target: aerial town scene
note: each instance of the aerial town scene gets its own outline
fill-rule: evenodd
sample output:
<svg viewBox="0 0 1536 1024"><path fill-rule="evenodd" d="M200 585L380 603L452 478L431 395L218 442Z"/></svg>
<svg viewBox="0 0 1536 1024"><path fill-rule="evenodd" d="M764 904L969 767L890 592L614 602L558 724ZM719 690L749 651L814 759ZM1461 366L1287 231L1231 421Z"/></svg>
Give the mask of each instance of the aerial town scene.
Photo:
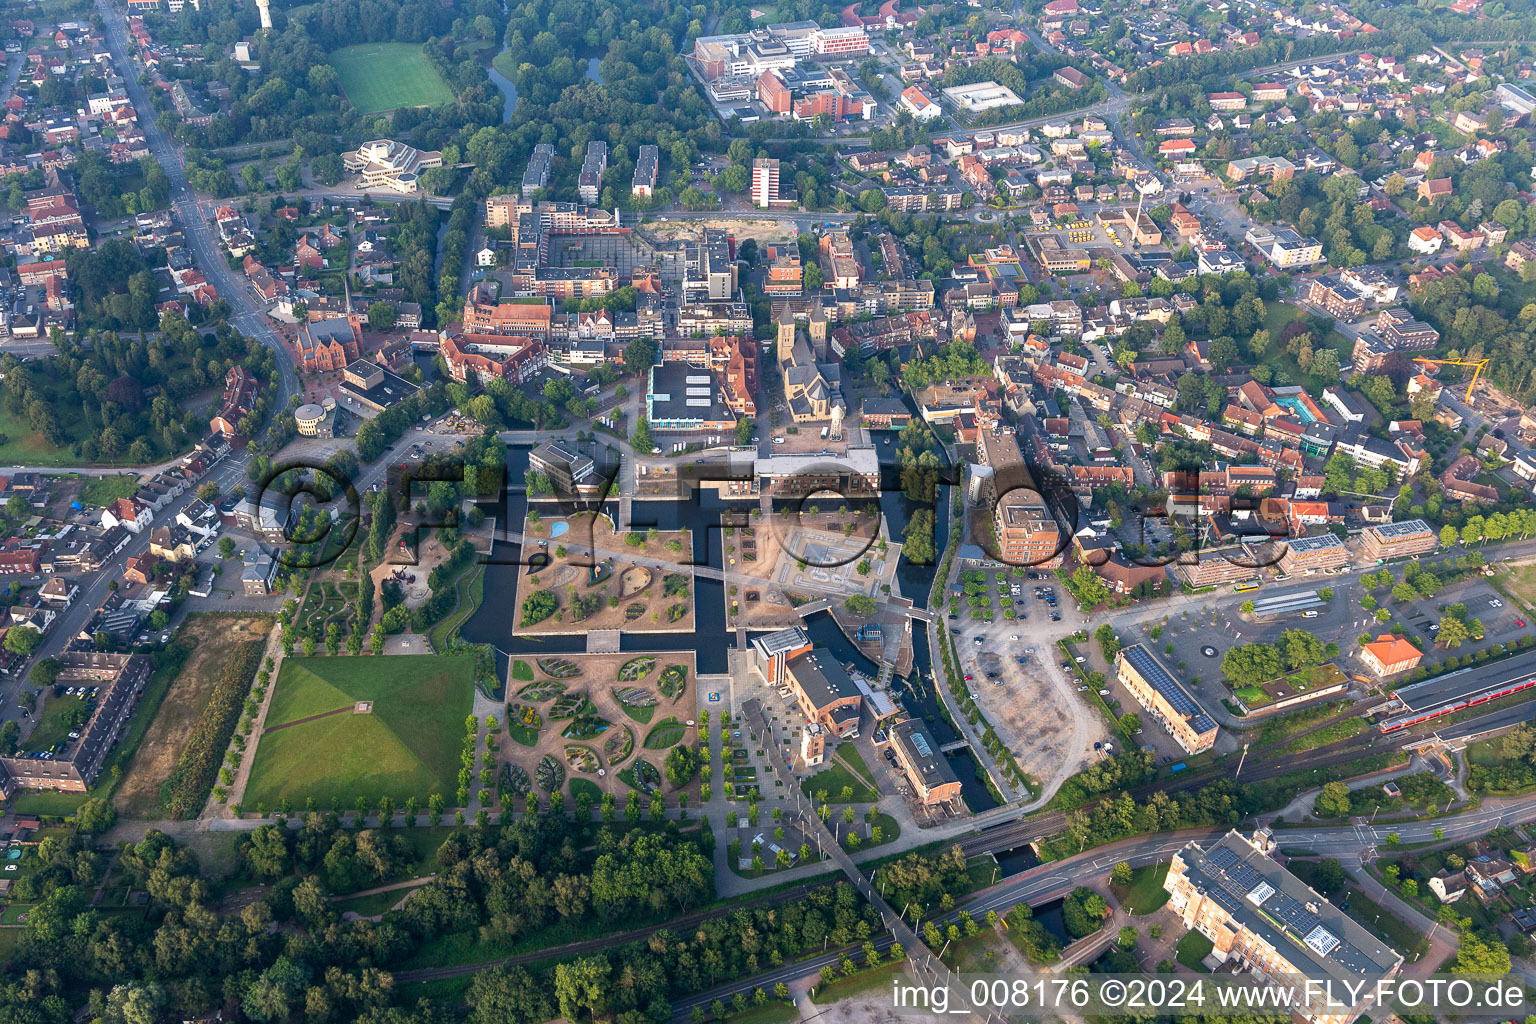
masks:
<svg viewBox="0 0 1536 1024"><path fill-rule="evenodd" d="M711 0L688 6L629 0L0 0L0 1024L544 1024L863 1024L918 1020L1364 1024L1536 1020L1536 10L1531 0L1110 0Z"/></svg>

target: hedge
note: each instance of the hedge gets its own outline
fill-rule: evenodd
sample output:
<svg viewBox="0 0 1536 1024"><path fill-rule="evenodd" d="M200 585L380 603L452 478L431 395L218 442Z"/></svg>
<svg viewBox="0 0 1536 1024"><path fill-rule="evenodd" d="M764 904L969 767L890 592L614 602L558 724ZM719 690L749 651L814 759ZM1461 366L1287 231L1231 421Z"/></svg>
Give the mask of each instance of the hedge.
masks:
<svg viewBox="0 0 1536 1024"><path fill-rule="evenodd" d="M162 786L161 800L173 818L194 817L206 802L223 761L266 644L265 638L243 642L224 664L212 694L169 778Z"/></svg>

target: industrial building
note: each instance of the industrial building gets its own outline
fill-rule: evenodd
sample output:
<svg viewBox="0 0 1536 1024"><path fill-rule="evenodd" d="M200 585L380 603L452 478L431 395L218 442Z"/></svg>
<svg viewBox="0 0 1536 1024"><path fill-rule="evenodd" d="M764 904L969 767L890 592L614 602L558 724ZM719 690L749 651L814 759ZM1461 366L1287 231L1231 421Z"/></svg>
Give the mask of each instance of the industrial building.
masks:
<svg viewBox="0 0 1536 1024"><path fill-rule="evenodd" d="M899 722L891 728L893 747L897 761L920 801L926 805L946 804L959 799L962 785L935 740L921 722L914 720Z"/></svg>
<svg viewBox="0 0 1536 1024"><path fill-rule="evenodd" d="M1219 728L1191 693L1168 672L1157 658L1143 644L1133 644L1116 653L1115 664L1117 678L1144 709L1156 719L1187 753L1195 754L1212 748Z"/></svg>

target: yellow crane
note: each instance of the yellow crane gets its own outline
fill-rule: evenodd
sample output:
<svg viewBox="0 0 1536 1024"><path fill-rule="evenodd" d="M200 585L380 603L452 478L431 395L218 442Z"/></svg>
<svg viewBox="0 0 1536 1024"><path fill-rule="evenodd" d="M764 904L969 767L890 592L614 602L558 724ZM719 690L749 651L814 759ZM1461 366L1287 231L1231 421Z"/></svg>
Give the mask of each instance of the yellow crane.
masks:
<svg viewBox="0 0 1536 1024"><path fill-rule="evenodd" d="M1462 367L1473 367L1474 371L1465 393L1464 402L1470 406L1472 390L1479 376L1488 366L1490 362L1490 358L1484 358L1480 360L1460 360L1438 359L1423 357L1415 357L1413 362L1438 366L1448 365Z"/></svg>

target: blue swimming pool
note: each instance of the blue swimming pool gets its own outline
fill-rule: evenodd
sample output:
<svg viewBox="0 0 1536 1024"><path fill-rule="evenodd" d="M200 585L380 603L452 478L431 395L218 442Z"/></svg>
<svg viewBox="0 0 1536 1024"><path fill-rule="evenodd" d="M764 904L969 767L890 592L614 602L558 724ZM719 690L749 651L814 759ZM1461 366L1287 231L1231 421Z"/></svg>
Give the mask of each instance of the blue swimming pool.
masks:
<svg viewBox="0 0 1536 1024"><path fill-rule="evenodd" d="M550 531L551 538L557 538L568 532L569 526L567 522L563 521L556 521L551 524Z"/></svg>

